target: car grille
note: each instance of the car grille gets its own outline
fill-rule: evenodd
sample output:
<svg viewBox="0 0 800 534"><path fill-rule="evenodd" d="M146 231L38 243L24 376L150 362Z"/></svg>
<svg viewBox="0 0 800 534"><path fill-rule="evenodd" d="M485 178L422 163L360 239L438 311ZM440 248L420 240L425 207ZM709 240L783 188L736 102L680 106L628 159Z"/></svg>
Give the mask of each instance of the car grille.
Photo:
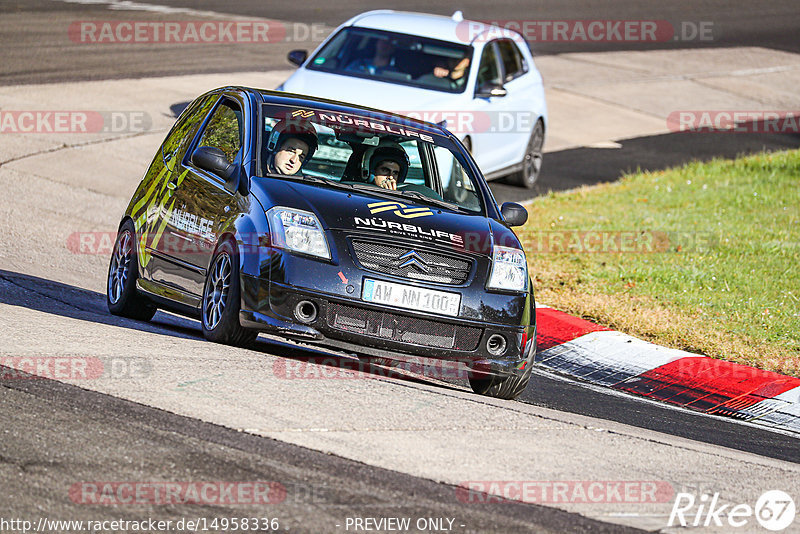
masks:
<svg viewBox="0 0 800 534"><path fill-rule="evenodd" d="M330 303L327 307L327 324L333 328L362 335L430 347L470 351L477 349L482 332L480 328L444 323L426 319L410 317L335 303Z"/></svg>
<svg viewBox="0 0 800 534"><path fill-rule="evenodd" d="M463 284L467 279L471 269L472 261L456 255L446 255L413 249L408 246L400 246L355 240L352 243L356 258L362 267L383 273L412 279L454 285ZM420 261L403 266L407 261L401 258L413 252Z"/></svg>

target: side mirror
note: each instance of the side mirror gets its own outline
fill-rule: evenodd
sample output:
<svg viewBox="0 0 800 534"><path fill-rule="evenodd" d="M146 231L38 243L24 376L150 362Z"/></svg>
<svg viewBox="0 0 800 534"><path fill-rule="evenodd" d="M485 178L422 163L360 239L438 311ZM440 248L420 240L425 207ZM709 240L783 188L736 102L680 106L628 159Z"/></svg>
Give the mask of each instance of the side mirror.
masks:
<svg viewBox="0 0 800 534"><path fill-rule="evenodd" d="M287 57L288 61L298 67L302 65L306 60L308 56L308 52L305 50L293 50L288 53Z"/></svg>
<svg viewBox="0 0 800 534"><path fill-rule="evenodd" d="M483 84L477 89L476 94L477 97L485 98L494 97L504 97L507 95L507 91L502 85L494 83L488 82Z"/></svg>
<svg viewBox="0 0 800 534"><path fill-rule="evenodd" d="M526 209L519 204L512 202L507 202L502 204L501 211L506 223L510 226L521 226L525 224L528 218L528 213Z"/></svg>
<svg viewBox="0 0 800 534"><path fill-rule="evenodd" d="M223 178L228 182L235 176L236 165L229 163L223 151L219 148L206 146L200 146L192 153L191 160L193 164L202 169L213 173Z"/></svg>

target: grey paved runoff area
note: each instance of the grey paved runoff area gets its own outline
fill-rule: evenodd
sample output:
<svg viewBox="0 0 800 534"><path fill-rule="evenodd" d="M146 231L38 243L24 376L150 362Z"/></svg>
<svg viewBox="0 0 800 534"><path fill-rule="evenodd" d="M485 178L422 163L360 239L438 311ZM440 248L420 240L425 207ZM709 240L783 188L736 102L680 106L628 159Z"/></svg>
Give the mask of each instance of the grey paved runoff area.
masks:
<svg viewBox="0 0 800 534"><path fill-rule="evenodd" d="M131 194L174 117L174 109L207 89L232 83L274 88L289 71L252 71L0 87L0 110L92 110L146 119L147 128L87 134L0 134L0 229L0 358L6 367L20 366L20 357L59 357L106 362L101 377L48 382L15 375L2 383L1 517L80 519L152 515L164 519L188 515L242 515L246 508L208 508L176 505L138 508L75 506L66 493L72 484L88 480L276 480L302 497L273 510L282 523L297 531L346 531L339 521L348 516L453 517L463 532L518 532L520 524L533 531L600 531L626 527L666 531L675 494L649 502L582 502L578 499L556 499L544 506L461 504L453 488L468 481L543 482L664 482L675 492L718 494L719 504L754 504L765 491L778 489L800 497L799 463L741 451L615 422L523 403L498 401L475 396L461 386L423 378L394 379L305 362L319 353L265 337L255 351L215 345L199 339L197 323L159 312L152 325L110 317L101 307L110 243L100 237L114 231ZM552 122L547 151L611 146L623 139L667 134L666 115L680 109L796 110L800 65L796 53L749 46L690 50L575 52L538 58L537 63L545 75ZM286 379L285 368L303 368L301 378ZM303 496L302 488L326 488L337 490ZM754 517L741 532L760 531ZM80 241L87 232L100 232L96 240ZM695 530L729 532L730 526ZM397 500L402 508L388 511ZM75 242L86 245L76 253Z"/></svg>

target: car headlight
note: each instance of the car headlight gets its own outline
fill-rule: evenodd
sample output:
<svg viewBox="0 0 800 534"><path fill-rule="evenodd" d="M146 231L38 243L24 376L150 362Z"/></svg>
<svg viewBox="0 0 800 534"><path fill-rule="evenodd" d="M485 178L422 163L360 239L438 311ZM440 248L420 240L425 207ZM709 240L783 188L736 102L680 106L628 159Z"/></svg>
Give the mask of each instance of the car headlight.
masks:
<svg viewBox="0 0 800 534"><path fill-rule="evenodd" d="M327 243L323 229L318 219L313 213L285 207L274 207L266 212L271 232L271 242L273 246L300 253L327 259L331 258L330 250Z"/></svg>
<svg viewBox="0 0 800 534"><path fill-rule="evenodd" d="M528 274L526 259L523 251L519 249L499 246L493 246L492 270L488 288L515 291L523 291L527 290Z"/></svg>

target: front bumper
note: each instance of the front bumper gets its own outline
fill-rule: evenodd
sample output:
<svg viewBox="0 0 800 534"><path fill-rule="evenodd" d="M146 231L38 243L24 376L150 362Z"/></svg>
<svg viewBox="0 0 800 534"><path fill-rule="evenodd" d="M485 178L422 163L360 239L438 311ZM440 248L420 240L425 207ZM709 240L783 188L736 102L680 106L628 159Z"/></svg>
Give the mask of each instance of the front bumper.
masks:
<svg viewBox="0 0 800 534"><path fill-rule="evenodd" d="M401 355L460 361L482 372L498 374L515 374L524 368L531 344L535 344L535 306L532 293L515 293L486 291L485 284L491 268L491 258L482 254L463 255L472 265L464 282L447 285L414 280L368 268L357 261L352 241L363 240L434 253L451 252L440 244L421 243L367 233L329 231L331 260L311 258L271 247L260 247L246 268L241 269L241 324L246 327L323 345L347 352L386 358L393 358ZM361 300L363 285L366 278L460 293L461 297L459 315L455 317L402 309ZM296 305L303 300L313 302L317 310L315 320L303 322L295 312ZM506 351L496 357L487 350L487 342L493 334L502 335L506 342Z"/></svg>
<svg viewBox="0 0 800 534"><path fill-rule="evenodd" d="M240 319L242 326L361 355L401 359L407 355L462 362L469 367L483 373L506 375L518 374L528 364L526 356L530 355L531 344L535 344L535 325L512 326L455 317L442 317L420 312L393 309L362 301L356 297L346 298L306 288L299 288L266 280L262 278L242 275L243 298ZM313 303L317 310L315 319L304 324L299 321L295 311L298 304L304 301ZM489 337L500 334L506 341L506 350L501 356L492 355L487 348Z"/></svg>

